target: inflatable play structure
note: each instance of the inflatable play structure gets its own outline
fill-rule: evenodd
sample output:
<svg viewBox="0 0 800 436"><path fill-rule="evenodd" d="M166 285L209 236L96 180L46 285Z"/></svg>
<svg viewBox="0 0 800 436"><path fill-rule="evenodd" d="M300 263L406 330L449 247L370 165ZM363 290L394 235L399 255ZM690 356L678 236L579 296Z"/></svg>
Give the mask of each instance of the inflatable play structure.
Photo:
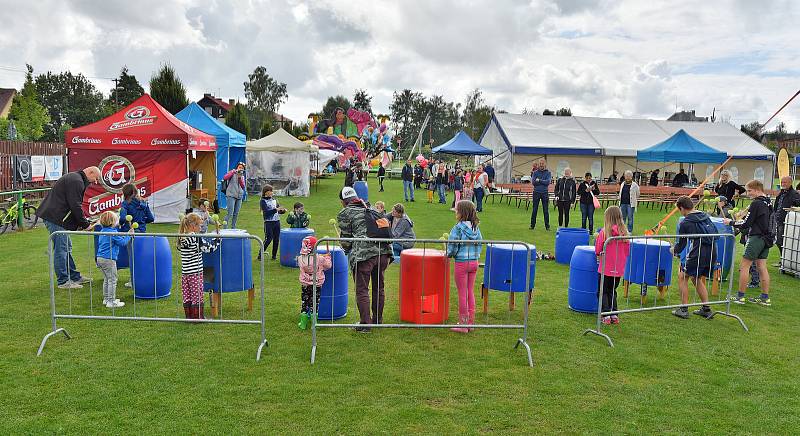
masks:
<svg viewBox="0 0 800 436"><path fill-rule="evenodd" d="M350 108L346 111L342 108L336 108L333 113L327 118L320 120L318 114L310 114L308 123L309 127L308 133L299 137L301 140L310 142L321 150L331 150L341 153L339 160L340 166L354 157L358 160L376 167L380 162L385 166L392 162L394 150L391 146L393 135L392 130L389 126L387 117L381 117L379 124L371 113Z"/></svg>

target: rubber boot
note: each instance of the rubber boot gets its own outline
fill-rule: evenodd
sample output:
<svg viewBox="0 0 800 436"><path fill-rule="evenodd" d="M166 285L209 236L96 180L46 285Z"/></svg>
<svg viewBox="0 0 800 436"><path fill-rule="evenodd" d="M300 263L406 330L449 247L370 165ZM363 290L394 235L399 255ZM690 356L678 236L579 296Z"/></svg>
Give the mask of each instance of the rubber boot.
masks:
<svg viewBox="0 0 800 436"><path fill-rule="evenodd" d="M475 316L475 312L474 310L470 310L468 314L468 324L470 325L474 325ZM473 328L469 328L469 331L473 331L474 330Z"/></svg>
<svg viewBox="0 0 800 436"><path fill-rule="evenodd" d="M184 305L184 311L186 320L187 319L192 319L192 313L191 306L187 305Z"/></svg>
<svg viewBox="0 0 800 436"><path fill-rule="evenodd" d="M306 330L308 326L309 320L309 314L304 312L301 312L299 317L298 328L302 330Z"/></svg>
<svg viewBox="0 0 800 436"><path fill-rule="evenodd" d="M204 316L204 303L201 303L198 308L197 317L197 319L205 319Z"/></svg>
<svg viewBox="0 0 800 436"><path fill-rule="evenodd" d="M317 321L317 316L314 314L309 313L308 315L309 321L309 326L312 327Z"/></svg>
<svg viewBox="0 0 800 436"><path fill-rule="evenodd" d="M465 327L455 327L450 329L452 330L450 331L461 333L467 333L471 330ZM468 316L464 315L460 315L460 319L459 324L462 325L467 325L468 323Z"/></svg>

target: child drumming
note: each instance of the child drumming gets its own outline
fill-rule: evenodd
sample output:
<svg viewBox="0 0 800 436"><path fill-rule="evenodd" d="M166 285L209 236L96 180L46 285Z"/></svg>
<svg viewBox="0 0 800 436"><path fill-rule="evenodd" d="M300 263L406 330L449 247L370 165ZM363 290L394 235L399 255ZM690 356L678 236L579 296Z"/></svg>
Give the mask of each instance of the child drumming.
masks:
<svg viewBox="0 0 800 436"><path fill-rule="evenodd" d="M131 237L118 235L119 216L115 213L111 211L106 211L99 216L99 222L102 227L98 230L109 235L102 235L98 236L96 260L97 265L102 272L104 277L103 284L103 304L109 309L124 307L125 303L116 298L117 272L116 261L120 248L124 249L127 245ZM134 230L131 226L128 231L133 234Z"/></svg>
<svg viewBox="0 0 800 436"><path fill-rule="evenodd" d="M316 269L314 265L314 253L317 240L314 236L308 236L303 239L299 256L297 256L297 263L300 270L299 279L301 286L301 311L298 326L301 330L305 330L311 320L312 312L314 307L319 310L321 287L325 280L324 271L330 269L332 265L331 256L329 253L317 256ZM313 289L315 280L317 285L316 298L316 306L312 305Z"/></svg>
<svg viewBox="0 0 800 436"><path fill-rule="evenodd" d="M604 247L607 238L618 236L629 236L628 230L623 221L621 210L618 206L609 206L604 213L604 226L600 231L595 241L595 252L599 259L598 271L602 288L598 285L598 292L602 292L602 312L618 311L616 291L624 272L629 252L629 240L613 240ZM603 324L619 324L619 316L615 315L603 316L601 320ZM605 255L601 254L605 247Z"/></svg>
<svg viewBox="0 0 800 436"><path fill-rule="evenodd" d="M690 279L694 285L702 303L708 303L708 295L705 279L712 278L714 266L716 262L716 242L714 237L704 237L692 238L680 237L672 250L674 256L678 257L688 244L689 248L685 262L681 264L681 268L678 275L679 287L682 307L676 309L671 313L680 318L689 319L688 304L688 283ZM697 234L712 234L717 233L716 227L707 213L694 209L694 204L690 197L681 195L676 202L676 206L679 212L684 218L678 228L678 235ZM703 304L701 308L692 312L709 320L713 317L713 313L707 304Z"/></svg>
<svg viewBox="0 0 800 436"><path fill-rule="evenodd" d="M140 198L137 187L133 184L125 184L122 189L123 197L123 201L120 206L120 212L121 222L120 231L127 232L131 226L133 222L138 223L138 228L134 230L137 233L146 233L146 224L154 222L154 217L147 203ZM129 215L133 216L131 223L125 219Z"/></svg>
<svg viewBox="0 0 800 436"><path fill-rule="evenodd" d="M260 207L262 212L264 223L264 234L265 234L263 251L259 251L258 260L260 260L263 252L266 252L267 247L272 243L272 260L276 259L279 246L280 230L280 219L278 215L287 211L279 205L277 201L273 196L273 187L267 183L262 189L262 197L260 203Z"/></svg>
<svg viewBox="0 0 800 436"><path fill-rule="evenodd" d="M202 221L200 233L208 233L208 227L211 222L211 215L209 212L209 206L210 204L208 200L204 198L202 198L198 201L196 209L195 207L192 212L197 214L201 217Z"/></svg>
<svg viewBox="0 0 800 436"><path fill-rule="evenodd" d="M308 215L304 210L304 204L300 202L296 202L293 207L293 211L287 216L287 222L290 228L307 228L309 224L309 219Z"/></svg>
<svg viewBox="0 0 800 436"><path fill-rule="evenodd" d="M477 244L457 243L447 243L447 257L453 257L455 262L454 271L456 285L458 290L459 302L459 324L466 325L474 325L475 307L474 284L478 266L478 259L481 253L481 246ZM448 240L481 240L482 236L478 227L479 221L475 205L471 201L461 200L456 205L455 212L457 224L451 229ZM463 328L453 328L450 330L461 333L468 333L471 329Z"/></svg>
<svg viewBox="0 0 800 436"><path fill-rule="evenodd" d="M201 231L202 217L195 213L190 213L180 222L179 233L187 235L178 238L176 245L180 254L181 264L181 285L184 311L187 319L204 319L203 270L203 264L202 253L211 253L219 247L219 239L206 239L193 235Z"/></svg>

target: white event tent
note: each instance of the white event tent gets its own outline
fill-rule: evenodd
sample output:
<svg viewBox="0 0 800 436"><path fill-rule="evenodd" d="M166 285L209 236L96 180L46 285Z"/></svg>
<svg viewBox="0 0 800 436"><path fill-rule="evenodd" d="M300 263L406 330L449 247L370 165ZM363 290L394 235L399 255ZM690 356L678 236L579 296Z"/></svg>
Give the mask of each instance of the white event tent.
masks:
<svg viewBox="0 0 800 436"><path fill-rule="evenodd" d="M636 161L637 152L667 139L682 129L698 140L733 157L726 167L732 172L733 179L743 183L753 178L767 180L774 171L774 153L733 126L726 123L662 121L658 120L536 115L495 113L485 128L478 143L493 150L493 165L498 183L507 183L530 172L533 162L542 157L547 159L549 169L560 177L565 167L570 167L578 178L589 171L597 178L607 178L614 170L620 174L626 170L648 172L659 167L664 172L677 172L681 164L668 164ZM697 177L700 181L716 167L711 164L693 165ZM486 161L490 157L477 157L478 162Z"/></svg>
<svg viewBox="0 0 800 436"><path fill-rule="evenodd" d="M277 131L263 138L253 141L248 141L246 145L248 189L251 193L259 194L263 184L272 184L276 195L308 196L310 192L310 178L311 154L319 151L318 147L312 144L301 141L282 129L278 129Z"/></svg>

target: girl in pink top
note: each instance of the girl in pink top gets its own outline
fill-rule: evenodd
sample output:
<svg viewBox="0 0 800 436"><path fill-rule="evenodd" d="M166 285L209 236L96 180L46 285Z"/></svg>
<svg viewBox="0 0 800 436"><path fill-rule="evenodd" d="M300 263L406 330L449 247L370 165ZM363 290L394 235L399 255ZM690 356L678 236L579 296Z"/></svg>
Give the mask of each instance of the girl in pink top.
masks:
<svg viewBox="0 0 800 436"><path fill-rule="evenodd" d="M314 253L317 240L314 236L307 236L302 240L300 254L297 258L297 263L300 270L299 280L301 284L301 311L298 324L299 329L305 330L307 327L312 315L313 288L316 280L317 289L316 294L316 306L318 310L320 300L321 288L325 280L324 271L330 269L332 265L331 254L326 254L318 255L315 268L314 261Z"/></svg>
<svg viewBox="0 0 800 436"><path fill-rule="evenodd" d="M605 248L605 254L601 255L607 238L615 236L628 236L627 228L624 224L621 211L618 206L611 206L606 209L604 216L604 226L599 233L595 242L595 251L599 261L598 272L601 276L598 283L602 283L602 312L617 311L616 289L623 275L630 248L628 240L612 240ZM617 315L602 317L603 324L619 324L619 319Z"/></svg>

